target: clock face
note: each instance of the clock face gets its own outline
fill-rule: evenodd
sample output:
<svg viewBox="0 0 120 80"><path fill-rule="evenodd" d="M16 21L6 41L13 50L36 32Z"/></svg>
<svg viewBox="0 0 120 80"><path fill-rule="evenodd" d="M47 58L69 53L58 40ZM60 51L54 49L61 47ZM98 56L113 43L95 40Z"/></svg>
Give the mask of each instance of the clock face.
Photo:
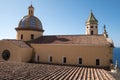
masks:
<svg viewBox="0 0 120 80"><path fill-rule="evenodd" d="M8 60L10 57L10 52L8 50L4 50L2 54L2 58L5 60Z"/></svg>

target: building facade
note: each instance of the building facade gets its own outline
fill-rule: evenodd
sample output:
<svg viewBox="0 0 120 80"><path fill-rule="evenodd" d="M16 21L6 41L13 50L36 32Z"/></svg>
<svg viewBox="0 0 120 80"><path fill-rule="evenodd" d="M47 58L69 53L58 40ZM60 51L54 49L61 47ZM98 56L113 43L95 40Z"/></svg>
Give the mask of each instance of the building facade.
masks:
<svg viewBox="0 0 120 80"><path fill-rule="evenodd" d="M17 28L14 29L18 32L17 33L16 39L6 39L0 40L0 60L3 61L8 61L27 62L32 61L32 62L51 63L58 64L62 64L79 65L92 66L109 67L112 61L112 58L114 45L112 41L108 36L105 26L104 25L104 29L103 34L99 34L98 31L98 21L94 16L92 12L92 10L86 22L86 34L84 35L53 35L49 36L43 35L44 30L41 22L38 18L34 16L34 8L31 4L28 8L28 15L23 17L20 21Z"/></svg>

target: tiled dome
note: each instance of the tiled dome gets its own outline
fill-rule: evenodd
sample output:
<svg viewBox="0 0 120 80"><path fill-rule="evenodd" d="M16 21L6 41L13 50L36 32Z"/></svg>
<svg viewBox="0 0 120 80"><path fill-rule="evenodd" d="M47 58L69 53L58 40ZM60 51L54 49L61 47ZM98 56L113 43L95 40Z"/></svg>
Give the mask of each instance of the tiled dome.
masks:
<svg viewBox="0 0 120 80"><path fill-rule="evenodd" d="M28 15L24 16L20 21L17 28L15 29L18 30L32 30L43 31L41 32L45 31L43 30L41 21L36 17L34 15L34 7L32 5L28 7Z"/></svg>
<svg viewBox="0 0 120 80"><path fill-rule="evenodd" d="M41 22L37 17L33 16L25 16L20 20L19 24L19 28L24 28L37 29L41 29L42 31L42 23Z"/></svg>

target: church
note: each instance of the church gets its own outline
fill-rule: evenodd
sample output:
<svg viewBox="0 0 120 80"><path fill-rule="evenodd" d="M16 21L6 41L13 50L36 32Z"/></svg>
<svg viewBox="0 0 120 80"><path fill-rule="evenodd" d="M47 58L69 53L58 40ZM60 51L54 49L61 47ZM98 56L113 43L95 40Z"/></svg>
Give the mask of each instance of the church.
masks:
<svg viewBox="0 0 120 80"><path fill-rule="evenodd" d="M112 39L109 38L106 29L105 25L104 28L104 30L102 34L99 34L98 31L98 21L95 17L92 11L91 12L86 22L86 33L83 35L51 35L49 36L43 35L44 31L42 24L42 22L35 16L34 15L34 8L31 4L28 8L28 15L24 16L20 21L17 28L14 29L17 31L16 39L4 39L0 40L0 61L6 61L25 62L36 62L43 63L58 64L79 65L92 66L105 67L109 67L112 62L113 51L114 45Z"/></svg>

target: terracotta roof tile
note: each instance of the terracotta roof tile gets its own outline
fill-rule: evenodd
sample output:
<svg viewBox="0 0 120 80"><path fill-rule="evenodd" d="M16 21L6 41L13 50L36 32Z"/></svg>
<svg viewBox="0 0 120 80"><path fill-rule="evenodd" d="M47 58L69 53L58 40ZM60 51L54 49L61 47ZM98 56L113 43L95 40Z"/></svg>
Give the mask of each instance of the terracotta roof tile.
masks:
<svg viewBox="0 0 120 80"><path fill-rule="evenodd" d="M86 67L78 66L73 66L57 65L41 64L36 64L24 63L8 62L0 62L0 79L9 80L7 79L12 80L116 80L112 75L108 73L109 72L101 68Z"/></svg>

